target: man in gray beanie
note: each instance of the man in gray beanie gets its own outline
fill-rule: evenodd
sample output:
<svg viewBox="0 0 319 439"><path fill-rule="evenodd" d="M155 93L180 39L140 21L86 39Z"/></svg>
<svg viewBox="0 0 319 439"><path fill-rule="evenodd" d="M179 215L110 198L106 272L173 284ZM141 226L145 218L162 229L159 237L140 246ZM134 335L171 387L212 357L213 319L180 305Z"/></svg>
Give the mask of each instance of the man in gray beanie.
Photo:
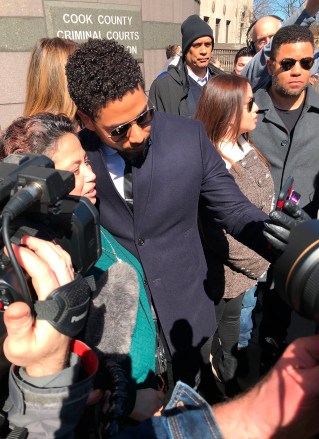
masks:
<svg viewBox="0 0 319 439"><path fill-rule="evenodd" d="M149 96L151 104L155 105L156 109L163 112L175 114L187 117L192 117L195 113L197 103L203 87L211 76L221 73L222 71L210 64L210 61L214 43L213 32L209 25L197 15L191 15L181 24L182 42L182 57L177 65L171 68L164 74L155 79L152 84Z"/></svg>

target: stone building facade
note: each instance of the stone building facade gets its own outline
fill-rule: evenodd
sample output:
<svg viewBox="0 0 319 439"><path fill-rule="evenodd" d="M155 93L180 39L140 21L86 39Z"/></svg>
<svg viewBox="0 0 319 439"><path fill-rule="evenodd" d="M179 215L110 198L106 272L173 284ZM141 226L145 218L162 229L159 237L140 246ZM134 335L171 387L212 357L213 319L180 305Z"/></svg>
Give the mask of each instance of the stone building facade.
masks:
<svg viewBox="0 0 319 439"><path fill-rule="evenodd" d="M246 33L253 17L253 0L201 0L200 7L200 14L208 23L213 28L216 44L224 43L229 44L238 44L245 45L246 39Z"/></svg>
<svg viewBox="0 0 319 439"><path fill-rule="evenodd" d="M103 37L116 39L127 47L141 64L145 77L147 90L152 81L162 70L166 59L164 49L168 44L181 43L180 26L181 22L191 14L199 14L199 0L75 0L0 0L0 7L0 115L0 126L3 130L12 120L22 114L25 95L26 76L30 53L37 39L44 37L52 37L57 36L74 39L81 42L89 37L98 38Z"/></svg>
<svg viewBox="0 0 319 439"><path fill-rule="evenodd" d="M30 53L38 38L60 36L82 42L90 38L113 38L124 44L139 61L145 77L147 91L153 80L163 69L165 61L165 47L170 44L181 44L180 24L191 14L198 14L210 24L214 32L216 43L231 43L244 44L245 34L251 15L253 0L0 0L0 7L0 128L4 128L15 118L22 114L25 96L26 76Z"/></svg>

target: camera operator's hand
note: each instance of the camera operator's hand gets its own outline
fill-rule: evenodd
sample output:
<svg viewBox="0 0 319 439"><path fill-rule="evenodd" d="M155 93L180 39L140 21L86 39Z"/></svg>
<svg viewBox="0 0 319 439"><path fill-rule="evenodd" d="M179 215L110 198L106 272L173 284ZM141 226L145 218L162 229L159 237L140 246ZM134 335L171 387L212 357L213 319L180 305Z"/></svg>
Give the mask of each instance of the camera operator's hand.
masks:
<svg viewBox="0 0 319 439"><path fill-rule="evenodd" d="M302 438L311 437L319 431L318 413L319 401L319 336L313 336L299 339L290 344L275 366L269 377L269 381L280 390L277 394L277 414L276 412L277 421L283 430L287 428L289 438Z"/></svg>
<svg viewBox="0 0 319 439"><path fill-rule="evenodd" d="M297 205L294 204L289 200L284 203L284 211L279 211L275 210L270 212L269 216L271 221L266 223L265 224L265 229L263 233L273 248L280 251L280 253L284 251L286 247L289 237L291 230L299 224L303 222L311 219L307 213L303 209Z"/></svg>
<svg viewBox="0 0 319 439"><path fill-rule="evenodd" d="M22 302L17 302L10 305L4 314L4 322L7 329L8 335L4 343L4 352L8 360L16 365L25 367L28 375L34 377L51 375L58 372L64 368L68 362L69 346L70 338L60 333L46 320L34 320L28 305ZM20 241L26 247L13 246L14 252L20 264L28 273L32 279L33 286L40 300L45 300L49 294L57 288L70 282L74 279L74 273L70 256L59 245L33 237L25 236Z"/></svg>
<svg viewBox="0 0 319 439"><path fill-rule="evenodd" d="M233 439L245 437L264 438L275 438L304 439L312 437L319 432L318 412L319 402L319 335L296 340L291 343L277 363L267 376L251 390L242 396L226 404L213 407L215 415L224 437Z"/></svg>

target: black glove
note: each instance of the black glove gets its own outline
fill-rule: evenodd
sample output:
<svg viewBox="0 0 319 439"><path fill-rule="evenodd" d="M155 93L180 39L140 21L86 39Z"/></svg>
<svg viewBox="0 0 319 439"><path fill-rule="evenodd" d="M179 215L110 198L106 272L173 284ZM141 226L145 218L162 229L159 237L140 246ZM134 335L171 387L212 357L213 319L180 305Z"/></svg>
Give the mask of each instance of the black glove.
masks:
<svg viewBox="0 0 319 439"><path fill-rule="evenodd" d="M285 202L283 211L275 210L269 213L270 221L265 223L265 230L262 232L274 249L278 250L280 253L284 251L288 242L291 230L299 224L303 222L311 219L309 215L300 207L294 204L289 200Z"/></svg>

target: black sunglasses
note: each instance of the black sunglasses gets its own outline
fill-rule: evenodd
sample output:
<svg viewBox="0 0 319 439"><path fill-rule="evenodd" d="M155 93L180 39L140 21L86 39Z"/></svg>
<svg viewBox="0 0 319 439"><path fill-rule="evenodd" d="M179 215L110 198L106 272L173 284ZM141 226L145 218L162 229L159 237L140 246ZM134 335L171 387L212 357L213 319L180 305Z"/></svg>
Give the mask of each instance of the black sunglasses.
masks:
<svg viewBox="0 0 319 439"><path fill-rule="evenodd" d="M245 104L247 108L247 111L250 113L252 111L253 105L255 101L254 97L253 97L247 102L249 103Z"/></svg>
<svg viewBox="0 0 319 439"><path fill-rule="evenodd" d="M299 61L295 59L291 58L286 58L279 62L280 65L283 71L288 71L293 68L293 66L297 63L295 62L299 62L302 69L306 70L310 70L312 67L314 63L314 58L310 57L306 57L299 60Z"/></svg>
<svg viewBox="0 0 319 439"><path fill-rule="evenodd" d="M154 108L151 108L144 111L138 116L130 121L118 126L110 131L110 135L107 137L110 138L115 142L118 142L124 139L127 135L128 131L131 127L133 123L136 123L138 126L143 127L147 126L152 120L155 110Z"/></svg>

